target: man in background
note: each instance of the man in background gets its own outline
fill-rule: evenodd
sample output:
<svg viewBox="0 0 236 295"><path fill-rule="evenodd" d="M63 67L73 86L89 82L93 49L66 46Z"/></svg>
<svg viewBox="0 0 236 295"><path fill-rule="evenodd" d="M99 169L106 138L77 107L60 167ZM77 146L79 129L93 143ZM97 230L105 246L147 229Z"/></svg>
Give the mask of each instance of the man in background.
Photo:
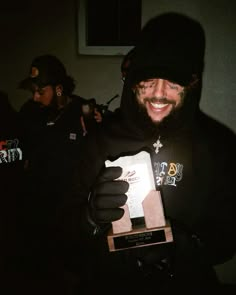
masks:
<svg viewBox="0 0 236 295"><path fill-rule="evenodd" d="M63 232L60 227L61 221L61 215L64 209L64 202L68 197L67 192L71 186L71 181L80 151L80 145L90 130L102 121L102 114L96 110L96 105L83 112L84 106L88 104L86 99L74 94L75 82L73 78L67 74L66 68L56 56L50 55L43 55L35 58L30 65L29 74L20 84L20 88L31 92L32 96L20 109L19 115L23 128L23 140L25 151L25 172L26 176L25 183L24 204L22 210L24 219L22 228L24 239L23 254L25 267L37 276L45 279L52 268L55 273L63 274L63 258L64 248Z"/></svg>

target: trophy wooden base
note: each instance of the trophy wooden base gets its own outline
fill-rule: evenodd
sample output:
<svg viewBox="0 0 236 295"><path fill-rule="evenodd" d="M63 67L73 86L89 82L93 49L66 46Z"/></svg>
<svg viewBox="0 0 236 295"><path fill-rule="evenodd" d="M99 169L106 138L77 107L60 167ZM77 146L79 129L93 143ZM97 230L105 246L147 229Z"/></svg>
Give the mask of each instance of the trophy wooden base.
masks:
<svg viewBox="0 0 236 295"><path fill-rule="evenodd" d="M148 229L144 226L137 226L133 227L132 231L118 234L114 234L112 228L109 232L107 238L110 252L115 251L123 250L127 249L147 246L164 243L173 242L173 237L171 227L168 219L165 226Z"/></svg>

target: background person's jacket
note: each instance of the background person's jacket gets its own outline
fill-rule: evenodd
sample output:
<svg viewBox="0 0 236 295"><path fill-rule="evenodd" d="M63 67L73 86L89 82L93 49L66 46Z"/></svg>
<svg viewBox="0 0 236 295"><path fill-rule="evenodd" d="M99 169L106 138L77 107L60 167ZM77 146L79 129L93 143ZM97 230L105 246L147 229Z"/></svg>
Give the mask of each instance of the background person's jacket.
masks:
<svg viewBox="0 0 236 295"><path fill-rule="evenodd" d="M62 238L63 234L58 226L58 221L61 217L61 212L63 211L64 203L68 196L68 191L72 182L72 176L77 165L77 159L80 153L80 145L82 140L84 140L84 131L81 122L83 98L76 96L72 96L71 101L64 109L51 119L51 109L47 108L43 108L38 104L30 100L22 107L19 114L24 130L23 138L26 154L24 200L22 207L23 216L22 235L24 245L22 251L22 257L24 257L24 266L37 272L40 267L43 273L48 271L48 264L54 265L56 261L50 262L56 256L60 257L60 252L63 247Z"/></svg>
<svg viewBox="0 0 236 295"><path fill-rule="evenodd" d="M19 119L16 110L13 108L8 99L8 95L4 92L0 91L0 181L1 185L0 194L0 245L1 243L0 252L0 271L2 275L2 283L0 289L7 285L12 278L12 264L15 259L19 244L19 237L18 233L19 227L19 221L21 217L20 207L22 203L22 191L24 175L23 162L24 164L24 150L22 144L22 131Z"/></svg>

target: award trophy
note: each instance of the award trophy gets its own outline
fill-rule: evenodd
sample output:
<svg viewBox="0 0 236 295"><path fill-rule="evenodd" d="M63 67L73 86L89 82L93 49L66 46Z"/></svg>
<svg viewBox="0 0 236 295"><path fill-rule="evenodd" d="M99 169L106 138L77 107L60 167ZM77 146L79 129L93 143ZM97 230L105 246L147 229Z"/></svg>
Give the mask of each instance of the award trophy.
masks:
<svg viewBox="0 0 236 295"><path fill-rule="evenodd" d="M125 205L122 207L125 211L123 217L119 220L112 222L112 228L108 234L107 239L108 239L109 251L115 251L147 246L157 244L171 242L173 241L173 237L170 223L165 218L161 195L160 192L155 189L155 185L151 161L149 152L142 151L137 154L132 156L127 156L121 157L114 161L107 160L105 163L106 167L115 166L120 166L123 170L122 174L119 179L129 181L129 189L127 193L128 199Z"/></svg>

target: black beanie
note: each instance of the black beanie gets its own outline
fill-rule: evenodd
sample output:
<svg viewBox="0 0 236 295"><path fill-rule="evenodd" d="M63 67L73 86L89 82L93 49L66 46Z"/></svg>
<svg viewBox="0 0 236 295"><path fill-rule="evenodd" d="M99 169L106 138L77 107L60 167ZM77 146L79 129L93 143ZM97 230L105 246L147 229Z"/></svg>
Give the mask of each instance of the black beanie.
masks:
<svg viewBox="0 0 236 295"><path fill-rule="evenodd" d="M143 28L140 37L135 48L135 53L132 58L132 62L130 67L129 78L132 84L139 82L139 81L151 78L161 78L173 81L183 86L187 85L191 82L193 75L201 76L203 71L204 65L205 39L204 31L199 22L181 14L171 12L152 18Z"/></svg>

